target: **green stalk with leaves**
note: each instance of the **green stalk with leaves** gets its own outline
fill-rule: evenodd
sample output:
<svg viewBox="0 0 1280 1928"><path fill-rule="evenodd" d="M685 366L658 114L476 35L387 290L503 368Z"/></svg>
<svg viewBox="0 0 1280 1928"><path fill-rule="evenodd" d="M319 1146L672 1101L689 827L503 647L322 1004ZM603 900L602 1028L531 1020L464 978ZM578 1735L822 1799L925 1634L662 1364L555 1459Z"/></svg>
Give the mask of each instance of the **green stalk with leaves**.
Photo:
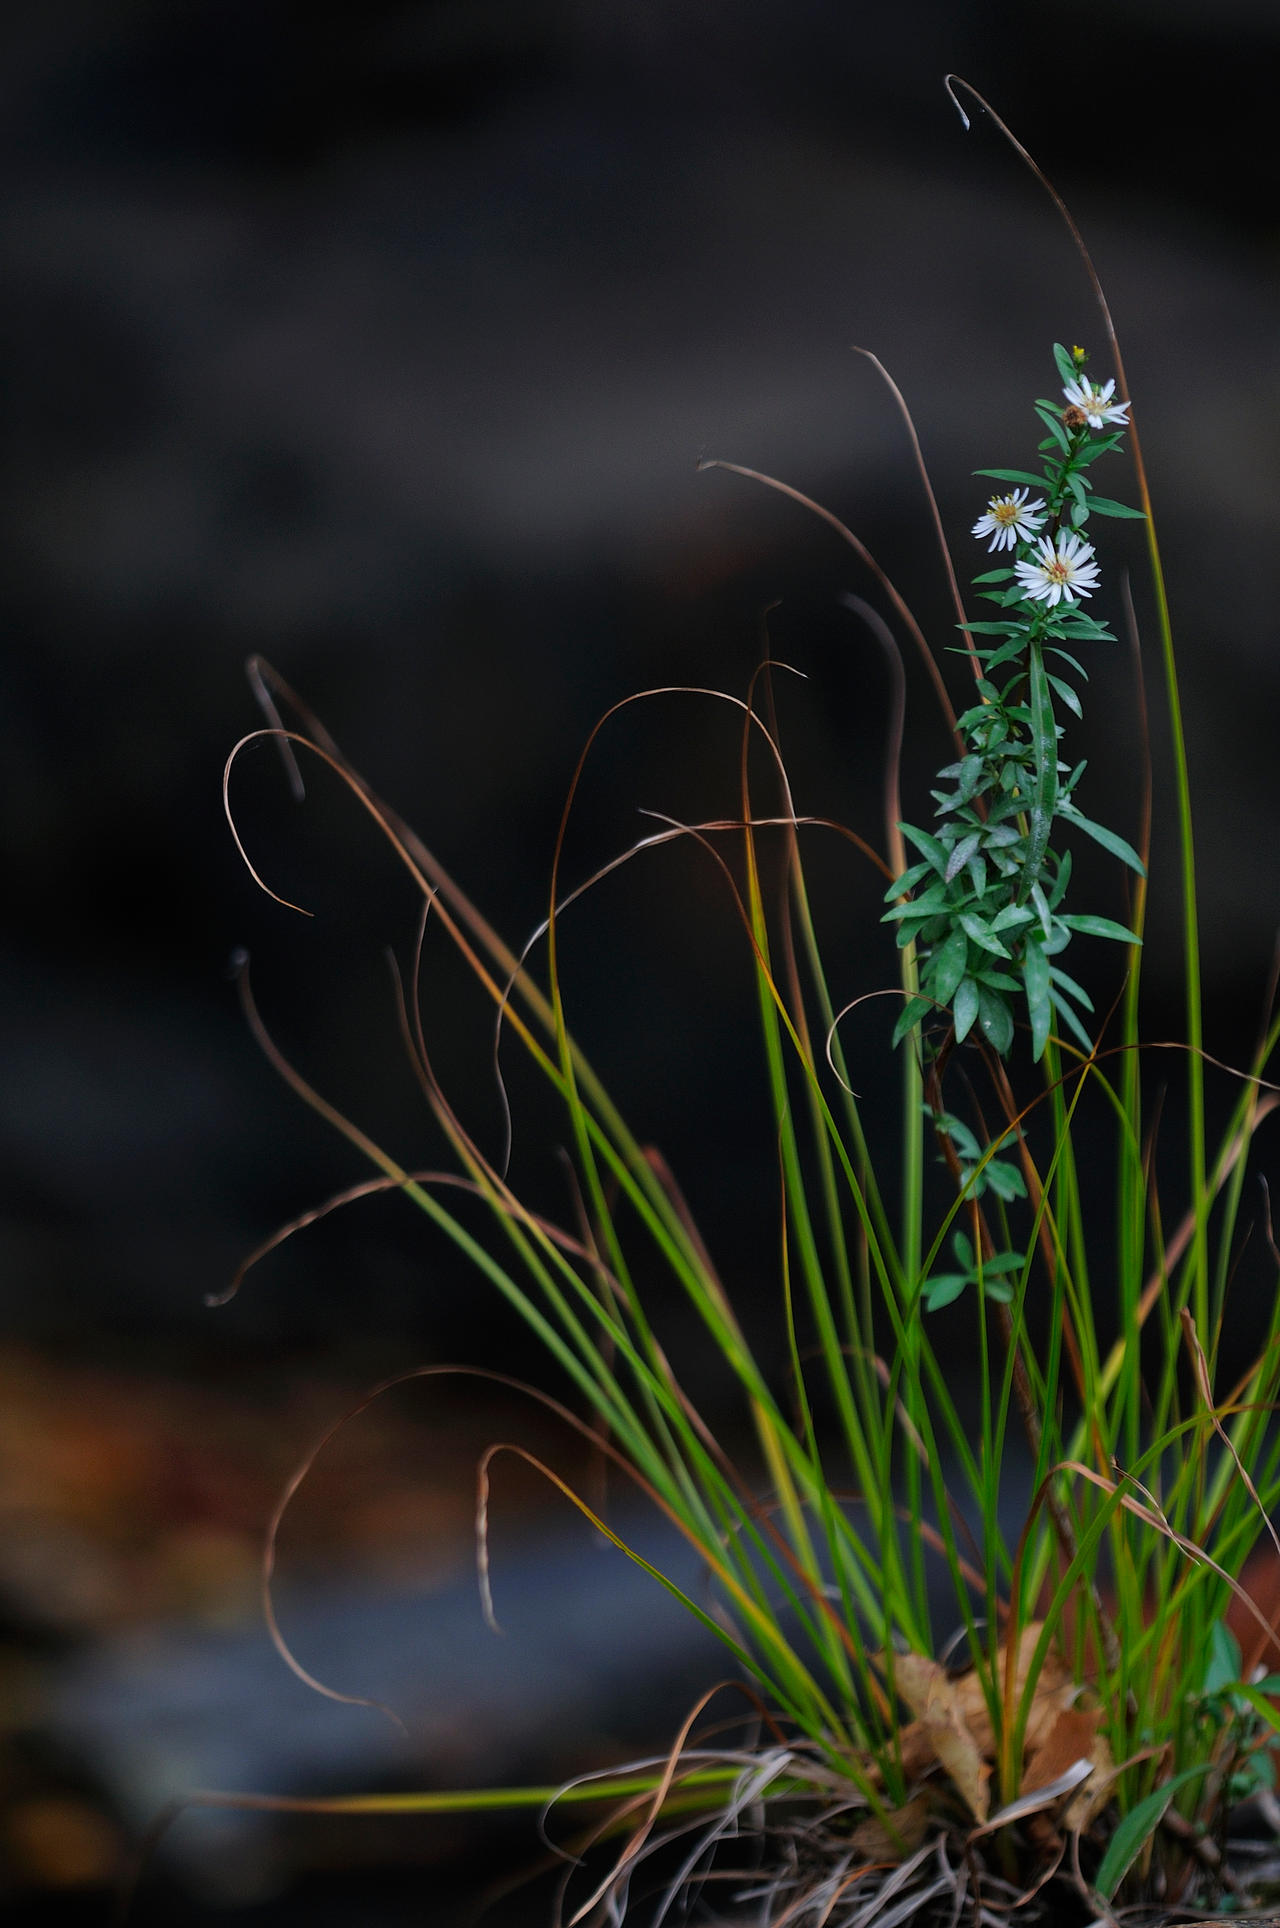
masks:
<svg viewBox="0 0 1280 1928"><path fill-rule="evenodd" d="M975 578L982 595L1006 614L969 626L978 701L957 719L965 754L939 771L936 833L900 826L922 859L891 884L888 919L899 923L899 945L917 947L920 993L908 999L893 1034L896 1043L938 1009L951 1012L951 1042L962 1043L975 1025L997 1054L1006 1055L1013 1041L1016 993L1025 999L1035 1061L1042 1057L1056 1016L1088 1051L1093 1047L1078 1012L1088 996L1052 959L1060 956L1076 931L1131 942L1134 934L1109 919L1063 911L1072 862L1052 841L1060 823L1087 833L1142 876L1143 863L1126 839L1083 814L1074 798L1085 761L1068 768L1061 760L1054 697L1078 720L1084 714L1076 686L1088 676L1072 649L1114 642L1111 631L1081 606L1100 580L1093 546L1081 534L1091 515L1141 518L1142 513L1094 492L1090 465L1121 446L1128 404L1113 403L1114 380L1099 389L1083 374L1084 350L1054 347L1068 406L1035 403L1048 437L1040 444L1044 473L1002 468L978 472L1015 487L991 500L972 532L1016 559Z"/></svg>

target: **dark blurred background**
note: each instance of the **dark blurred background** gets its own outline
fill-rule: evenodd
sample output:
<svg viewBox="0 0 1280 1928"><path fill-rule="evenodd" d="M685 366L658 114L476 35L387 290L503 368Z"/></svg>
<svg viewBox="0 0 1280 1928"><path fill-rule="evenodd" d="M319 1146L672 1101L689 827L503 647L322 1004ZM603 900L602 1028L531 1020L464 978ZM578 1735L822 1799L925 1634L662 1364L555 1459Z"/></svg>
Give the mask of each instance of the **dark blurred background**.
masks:
<svg viewBox="0 0 1280 1928"><path fill-rule="evenodd" d="M276 1080L247 1035L226 963L245 944L265 1019L310 1078L412 1165L441 1157L400 1048L384 946L411 947L414 898L360 811L317 771L299 808L273 754L251 749L232 780L240 826L272 884L316 913L308 922L254 892L222 817L223 758L259 722L242 665L267 655L511 939L541 917L558 816L579 749L602 711L636 689L682 683L742 693L766 646L809 680L778 679L799 805L881 838L878 798L888 675L839 597L880 593L828 529L779 496L695 464L714 455L779 474L847 519L904 589L939 650L953 639L945 583L900 419L854 342L880 354L911 404L962 577L978 566L967 532L985 494L972 469L1028 461L1054 338L1106 351L1085 276L1043 194L981 117L966 135L941 83L954 70L986 92L1064 192L1093 248L1118 321L1166 549L1198 812L1211 1050L1239 1059L1255 1031L1280 903L1278 226L1272 125L1280 15L1259 0L1084 0L1068 14L1007 4L492 0L353 6L54 2L0 28L5 502L0 1167L0 1885L10 1905L94 1919L148 1817L191 1785L306 1791L550 1776L660 1742L708 1662L513 1469L502 1492L513 1592L528 1645L511 1653L481 1629L468 1572L472 1463L488 1438L522 1436L555 1453L546 1423L460 1382L424 1381L351 1428L304 1493L281 1557L308 1666L409 1708L409 1744L363 1709L313 1703L266 1646L254 1590L262 1528L285 1476L327 1421L384 1372L460 1360L553 1379L514 1325L397 1199L355 1205L271 1257L225 1309L204 1306L272 1227L366 1173ZM639 1132L664 1144L745 1309L773 1317L771 1154L743 946L704 861L678 851L639 859L565 921L566 973L576 1022ZM380 1830L182 1820L147 1873L138 1920L436 1921L535 1838L429 1821ZM565 856L571 882L646 830L641 807L690 818L734 811L738 723L709 699L664 697L624 712L593 752ZM1092 812L1135 832L1140 770L1133 675L1124 650L1092 669L1085 736ZM813 853L841 1000L889 981L874 877L832 844ZM431 959L427 1019L442 1070L491 1144L500 1126L484 1026ZM1147 986L1154 1035L1178 1030L1177 898L1166 812L1157 818ZM1134 566L1161 776L1168 773L1153 624L1133 525L1108 524L1110 616L1121 558ZM944 742L913 664L908 799L920 816ZM516 1079L525 1172L563 1212L548 1118ZM882 1003L849 1036L856 1072L880 1051ZM1116 880L1083 861L1099 909ZM1133 500L1119 463L1101 486Z"/></svg>

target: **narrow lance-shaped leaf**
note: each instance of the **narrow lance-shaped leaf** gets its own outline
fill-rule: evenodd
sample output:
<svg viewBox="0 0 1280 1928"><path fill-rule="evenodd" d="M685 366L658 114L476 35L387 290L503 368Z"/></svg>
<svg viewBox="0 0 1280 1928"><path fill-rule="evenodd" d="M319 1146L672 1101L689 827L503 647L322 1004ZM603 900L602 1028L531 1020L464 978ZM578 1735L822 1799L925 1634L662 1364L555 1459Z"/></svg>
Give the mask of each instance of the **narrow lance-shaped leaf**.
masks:
<svg viewBox="0 0 1280 1928"><path fill-rule="evenodd" d="M979 1026L984 1036L993 1049L1002 1056L1008 1052L1013 1038L1013 1018L1008 1006L1001 994L985 985L978 986L979 1011Z"/></svg>
<svg viewBox="0 0 1280 1928"><path fill-rule="evenodd" d="M1045 478L1043 474L1021 469L996 467L974 470L975 475L1018 484L1041 490L1045 489Z"/></svg>
<svg viewBox="0 0 1280 1928"><path fill-rule="evenodd" d="M1064 679L1049 674L1048 680L1052 689L1061 699L1078 719L1082 718L1082 708L1079 697L1072 687Z"/></svg>
<svg viewBox="0 0 1280 1928"><path fill-rule="evenodd" d="M907 1003L899 1016L894 1028L891 1043L895 1048L934 1007L931 999L920 997L912 997Z"/></svg>
<svg viewBox="0 0 1280 1928"><path fill-rule="evenodd" d="M961 911L958 915L958 923L969 938L982 949L993 955L1006 959L1010 957L1010 953L980 917L971 912Z"/></svg>
<svg viewBox="0 0 1280 1928"><path fill-rule="evenodd" d="M1039 877L1047 850L1058 798L1057 740L1051 692L1039 642L1033 638L1029 646L1029 711L1035 767L1033 793L1030 802L1030 832L1027 855L1019 885L1018 902L1022 903Z"/></svg>
<svg viewBox="0 0 1280 1928"><path fill-rule="evenodd" d="M1023 961L1023 978L1031 1026L1033 1047L1033 1060L1038 1063L1046 1047L1051 1021L1050 982L1049 967L1042 945L1031 937L1026 945Z"/></svg>
<svg viewBox="0 0 1280 1928"><path fill-rule="evenodd" d="M1064 384L1074 383L1079 377L1080 369L1076 359L1064 344L1055 342L1052 348L1055 365Z"/></svg>
<svg viewBox="0 0 1280 1928"><path fill-rule="evenodd" d="M1208 1762L1182 1770L1135 1804L1124 1816L1116 1828L1094 1879L1096 1890L1106 1899L1110 1900L1124 1874L1147 1840L1158 1826L1179 1787L1208 1772Z"/></svg>
<svg viewBox="0 0 1280 1928"><path fill-rule="evenodd" d="M1091 495L1090 508L1100 515L1126 519L1147 519L1143 510L1133 508L1112 499L1095 495Z"/></svg>
<svg viewBox="0 0 1280 1928"><path fill-rule="evenodd" d="M968 946L966 934L962 928L956 927L938 949L932 975L932 990L939 1002L945 1005L950 1004L966 971Z"/></svg>
<svg viewBox="0 0 1280 1928"><path fill-rule="evenodd" d="M1062 813L1070 823L1085 833L1139 874L1145 877L1146 869L1141 859L1131 845L1116 833L1090 819L1073 805L1068 809L1064 808Z"/></svg>
<svg viewBox="0 0 1280 1928"><path fill-rule="evenodd" d="M1060 913L1058 921L1072 931L1127 943L1138 944L1142 941L1134 932L1114 920L1091 914L1068 914Z"/></svg>
<svg viewBox="0 0 1280 1928"><path fill-rule="evenodd" d="M953 1010L956 1042L963 1042L978 1016L979 1004L978 988L972 978L964 977L957 990Z"/></svg>
<svg viewBox="0 0 1280 1928"><path fill-rule="evenodd" d="M981 833L975 830L959 841L953 850L947 864L944 880L949 884L979 848Z"/></svg>

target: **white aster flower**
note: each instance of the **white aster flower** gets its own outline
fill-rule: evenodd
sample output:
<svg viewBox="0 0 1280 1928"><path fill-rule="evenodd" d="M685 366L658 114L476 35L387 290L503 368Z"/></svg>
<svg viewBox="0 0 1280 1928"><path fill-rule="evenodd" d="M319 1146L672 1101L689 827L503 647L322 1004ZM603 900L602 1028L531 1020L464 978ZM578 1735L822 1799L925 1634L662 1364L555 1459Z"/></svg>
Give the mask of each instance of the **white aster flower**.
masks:
<svg viewBox="0 0 1280 1928"><path fill-rule="evenodd" d="M973 526L972 534L979 539L990 534L989 552L1007 548L1012 550L1020 537L1034 535L1043 524L1044 517L1036 512L1046 507L1041 497L1032 502L1026 501L1030 490L1024 487L1003 496L993 496L989 501L987 510Z"/></svg>
<svg viewBox="0 0 1280 1928"><path fill-rule="evenodd" d="M1092 429L1098 429L1108 424L1128 426L1128 413L1130 402L1111 403L1111 398L1115 388L1115 379L1109 379L1101 388L1082 375L1078 380L1065 386L1063 391L1069 404L1081 411Z"/></svg>
<svg viewBox="0 0 1280 1928"><path fill-rule="evenodd" d="M1062 531L1058 534L1056 546L1046 536L1037 541L1035 560L1018 560L1014 566L1024 599L1044 600L1052 607L1062 599L1073 603L1078 596L1090 596L1098 583L1098 566L1092 559L1096 551L1075 532Z"/></svg>

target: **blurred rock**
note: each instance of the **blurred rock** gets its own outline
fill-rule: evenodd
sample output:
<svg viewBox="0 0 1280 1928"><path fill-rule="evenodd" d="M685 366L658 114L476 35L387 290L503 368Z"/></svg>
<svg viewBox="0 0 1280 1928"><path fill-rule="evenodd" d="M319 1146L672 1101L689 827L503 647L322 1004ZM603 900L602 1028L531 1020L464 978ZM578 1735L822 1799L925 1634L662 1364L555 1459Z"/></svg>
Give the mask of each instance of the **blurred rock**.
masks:
<svg viewBox="0 0 1280 1928"><path fill-rule="evenodd" d="M326 1699L291 1677L261 1631L222 1634L154 1624L99 1645L62 1669L49 1724L55 1739L95 1774L139 1834L174 1802L202 1789L234 1793L337 1794L385 1788L464 1787L551 1782L666 1746L693 1700L721 1668L717 1643L647 1574L588 1535L551 1531L495 1550L494 1581L501 1635L484 1626L473 1578L431 1594L376 1591L359 1579L283 1592L280 1623L298 1659L328 1686L385 1701L407 1725L403 1736L381 1711ZM163 1854L198 1890L240 1901L279 1883L270 1815L196 1807L184 1810L165 1836ZM698 1565L673 1533L625 1516L618 1529L683 1588L703 1592ZM294 1833L305 1851L306 1824Z"/></svg>

